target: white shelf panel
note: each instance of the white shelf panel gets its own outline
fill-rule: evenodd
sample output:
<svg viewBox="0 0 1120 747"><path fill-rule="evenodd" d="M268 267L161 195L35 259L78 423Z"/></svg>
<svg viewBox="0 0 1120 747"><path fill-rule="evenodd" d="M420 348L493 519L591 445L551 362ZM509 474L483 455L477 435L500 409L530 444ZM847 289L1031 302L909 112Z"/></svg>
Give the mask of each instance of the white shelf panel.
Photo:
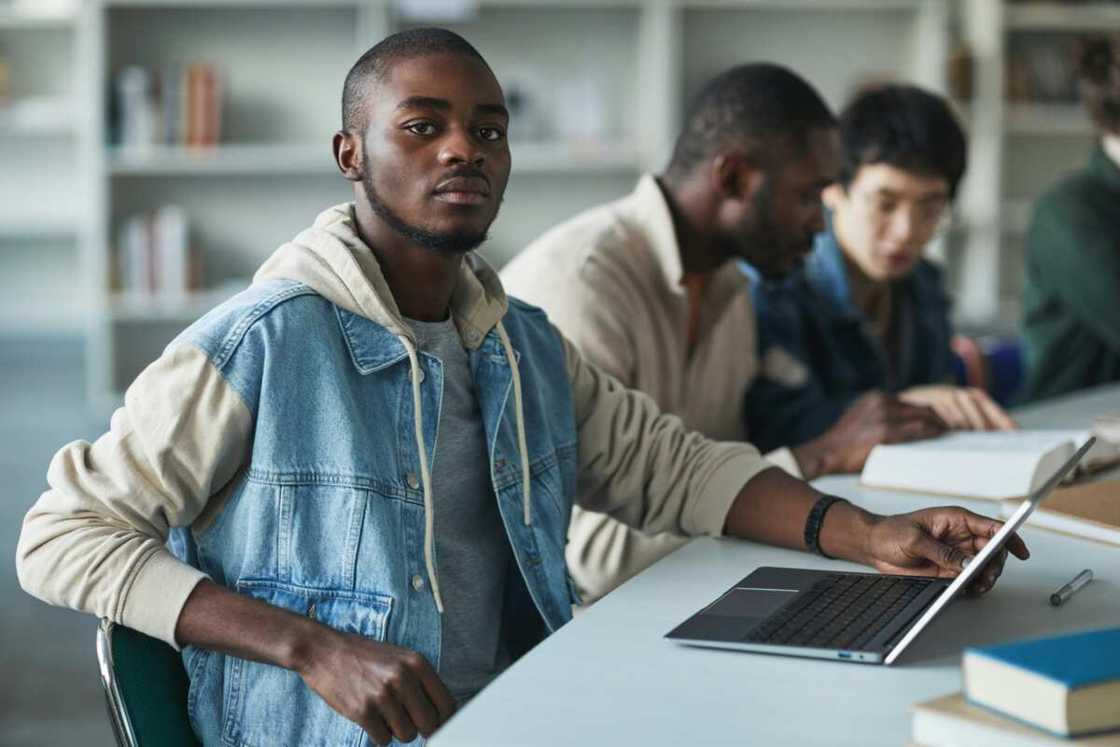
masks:
<svg viewBox="0 0 1120 747"><path fill-rule="evenodd" d="M71 135L76 133L74 107L68 97L31 97L15 100L0 106L0 136L37 136L50 134Z"/></svg>
<svg viewBox="0 0 1120 747"><path fill-rule="evenodd" d="M787 10L793 12L834 11L877 11L920 10L923 5L923 0L677 0L678 6L688 9L730 9L753 10Z"/></svg>
<svg viewBox="0 0 1120 747"><path fill-rule="evenodd" d="M354 8L362 4L362 0L103 0L104 4L111 8L154 8L158 9L187 8L233 9L238 10L244 9L341 8Z"/></svg>
<svg viewBox="0 0 1120 747"><path fill-rule="evenodd" d="M75 23L77 3L40 1L33 3L25 1L0 8L0 29L69 28Z"/></svg>
<svg viewBox="0 0 1120 747"><path fill-rule="evenodd" d="M198 318L242 290L242 286L225 287L179 295L116 294L110 298L107 310L108 317L113 321L124 322L188 322Z"/></svg>
<svg viewBox="0 0 1120 747"><path fill-rule="evenodd" d="M514 142L510 144L514 173L614 173L640 170L640 162L637 151L626 143L579 144L536 142Z"/></svg>
<svg viewBox="0 0 1120 747"><path fill-rule="evenodd" d="M142 148L111 148L109 155L109 172L115 175L179 176L184 175L253 175L321 173L329 175L335 168L329 151L329 142L311 145L259 144L232 144L209 147L153 146Z"/></svg>
<svg viewBox="0 0 1120 747"><path fill-rule="evenodd" d="M27 240L49 241L54 240L71 240L76 238L79 232L79 228L74 220L69 218L53 219L20 219L0 218L0 245L16 241Z"/></svg>
<svg viewBox="0 0 1120 747"><path fill-rule="evenodd" d="M110 150L109 173L120 176L259 175L320 173L328 176L336 171L326 143L319 145L223 145L207 148L188 148L176 146L153 146L144 149L114 148ZM638 170L640 166L638 154L634 148L625 143L581 144L516 142L511 144L515 173L612 173Z"/></svg>
<svg viewBox="0 0 1120 747"><path fill-rule="evenodd" d="M1092 134L1094 130L1088 116L1080 106L1075 104L1011 104L1006 109L1005 128L1009 133L1024 135L1054 135L1087 136Z"/></svg>
<svg viewBox="0 0 1120 747"><path fill-rule="evenodd" d="M1086 31L1099 32L1120 29L1120 4L1095 2L1077 5L1065 3L1038 3L1019 5L1008 5L1006 12L1006 24L1009 29L1021 31Z"/></svg>

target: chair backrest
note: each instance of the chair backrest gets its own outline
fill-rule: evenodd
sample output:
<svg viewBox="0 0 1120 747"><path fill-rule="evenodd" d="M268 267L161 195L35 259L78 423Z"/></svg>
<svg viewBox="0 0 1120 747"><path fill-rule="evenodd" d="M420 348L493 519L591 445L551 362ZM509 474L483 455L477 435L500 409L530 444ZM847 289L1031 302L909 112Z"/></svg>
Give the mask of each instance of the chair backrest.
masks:
<svg viewBox="0 0 1120 747"><path fill-rule="evenodd" d="M103 619L97 631L97 655L111 722L119 745L126 747L197 747L199 743L190 726L187 710L189 682L179 654L166 643Z"/></svg>

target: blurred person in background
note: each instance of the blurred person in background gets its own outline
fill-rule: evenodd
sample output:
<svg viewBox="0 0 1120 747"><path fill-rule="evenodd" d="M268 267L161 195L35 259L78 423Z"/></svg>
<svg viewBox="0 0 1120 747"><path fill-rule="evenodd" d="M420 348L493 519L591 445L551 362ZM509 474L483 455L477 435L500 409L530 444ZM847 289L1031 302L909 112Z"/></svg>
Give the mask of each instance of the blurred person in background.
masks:
<svg viewBox="0 0 1120 747"><path fill-rule="evenodd" d="M769 434L746 429L741 415L745 390L758 368L753 339L755 322L740 261L746 259L769 276L782 277L798 266L812 246L813 236L823 228L821 190L838 176L839 148L835 118L814 88L790 70L770 63L735 66L709 82L692 105L665 174L643 176L630 196L589 210L550 230L523 250L500 274L509 292L541 307L587 359L628 386L649 394L659 407L710 438L737 440L763 438ZM853 404L846 415L790 450L784 441L767 438L770 461L807 480L826 473L858 470L874 444L939 434L944 426L931 411L876 392ZM584 603L591 603L689 539L674 533L648 534L576 505L566 551L569 568Z"/></svg>
<svg viewBox="0 0 1120 747"><path fill-rule="evenodd" d="M804 443L832 427L854 400L870 391L894 392L902 401L931 408L952 429L1012 429L1015 423L982 389L954 386L949 306L939 269L922 255L949 217L951 203L966 167L965 135L943 99L913 86L892 84L873 87L857 95L840 115L841 164L836 182L823 191L827 225L817 236L803 268L786 278L775 278L763 268L751 267L752 297L758 319L758 346L761 371L748 392L745 410L748 428L761 448Z"/></svg>
<svg viewBox="0 0 1120 747"><path fill-rule="evenodd" d="M1053 185L1036 202L1026 238L1026 278L1023 296L1023 327L1027 368L1026 399L1040 399L1120 380L1120 39L1099 37L1084 40L1077 49L1079 82L1082 99L1099 137L1085 168Z"/></svg>

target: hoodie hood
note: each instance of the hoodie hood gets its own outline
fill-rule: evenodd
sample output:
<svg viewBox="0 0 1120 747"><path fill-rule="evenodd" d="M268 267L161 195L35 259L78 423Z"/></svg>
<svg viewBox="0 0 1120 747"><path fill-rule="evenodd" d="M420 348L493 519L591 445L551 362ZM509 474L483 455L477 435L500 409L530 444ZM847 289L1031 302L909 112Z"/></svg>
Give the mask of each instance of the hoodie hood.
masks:
<svg viewBox="0 0 1120 747"><path fill-rule="evenodd" d="M411 327L405 322L390 291L374 254L358 235L353 203L344 203L323 211L311 226L277 249L255 274L254 281L283 278L302 282L336 305L379 324L395 335L416 342ZM467 253L461 266L460 276L450 303L451 316L465 345L473 350L501 320L507 309L507 298L496 273L490 265L475 253Z"/></svg>
<svg viewBox="0 0 1120 747"><path fill-rule="evenodd" d="M372 251L358 236L353 203L345 203L321 212L312 226L276 250L254 275L254 280L287 279L304 283L332 303L384 327L401 341L409 359L414 419L414 432L420 469L425 511L424 557L431 589L438 612L444 611L434 559L434 507L429 459L423 437L421 384L422 376L414 332L402 317ZM461 264L460 275L450 302L450 313L465 347L476 350L491 330L495 328L511 369L514 397L514 409L521 461L524 521L527 526L531 524L531 481L517 356L501 321L507 310L507 299L495 271L477 255L469 253Z"/></svg>

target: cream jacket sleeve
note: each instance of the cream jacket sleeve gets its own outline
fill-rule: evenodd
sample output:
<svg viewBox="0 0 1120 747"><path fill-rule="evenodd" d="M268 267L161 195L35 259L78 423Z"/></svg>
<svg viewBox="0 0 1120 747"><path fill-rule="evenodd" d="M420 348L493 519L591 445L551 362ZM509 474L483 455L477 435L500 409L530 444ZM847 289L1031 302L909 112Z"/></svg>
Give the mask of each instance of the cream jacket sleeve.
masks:
<svg viewBox="0 0 1120 747"><path fill-rule="evenodd" d="M729 508L744 484L758 473L773 466L750 444L713 441L685 428L679 417L663 414L649 396L622 386L617 380L585 361L575 346L565 339L565 352L572 389L579 444L579 498L582 508L607 514L646 533L671 532L688 535L721 535Z"/></svg>
<svg viewBox="0 0 1120 747"><path fill-rule="evenodd" d="M78 440L63 447L54 457L48 471L48 488L26 514L17 550L17 572L23 589L47 602L105 617L177 646L173 635L180 612L194 586L206 575L173 557L164 546L170 528L192 524L241 465L249 443L252 418L244 402L201 351L185 344L167 352L140 374L126 393L124 405L113 414L110 430L93 443Z"/></svg>

